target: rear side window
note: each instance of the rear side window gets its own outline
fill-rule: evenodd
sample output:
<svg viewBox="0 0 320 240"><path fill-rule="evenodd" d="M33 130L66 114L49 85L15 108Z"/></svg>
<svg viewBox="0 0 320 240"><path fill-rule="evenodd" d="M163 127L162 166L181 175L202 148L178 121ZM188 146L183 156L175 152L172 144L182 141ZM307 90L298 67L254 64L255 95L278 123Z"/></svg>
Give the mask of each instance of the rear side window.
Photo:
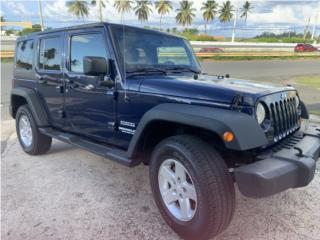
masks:
<svg viewBox="0 0 320 240"><path fill-rule="evenodd" d="M16 63L16 67L20 69L23 69L28 70L32 69L33 63L34 50L33 52L34 45L34 41L32 40L24 40L26 41L22 41L17 44Z"/></svg>
<svg viewBox="0 0 320 240"><path fill-rule="evenodd" d="M39 69L44 70L54 70L58 71L61 69L62 51L63 41L62 43L62 38L55 37L51 37L53 38L41 39L40 42Z"/></svg>
<svg viewBox="0 0 320 240"><path fill-rule="evenodd" d="M107 54L106 47L104 41L103 35L99 33L91 33L93 34L74 35L71 39L71 43L70 60L71 58L70 66L70 70L73 72L83 73L83 59L85 56L102 57L106 58L107 60Z"/></svg>

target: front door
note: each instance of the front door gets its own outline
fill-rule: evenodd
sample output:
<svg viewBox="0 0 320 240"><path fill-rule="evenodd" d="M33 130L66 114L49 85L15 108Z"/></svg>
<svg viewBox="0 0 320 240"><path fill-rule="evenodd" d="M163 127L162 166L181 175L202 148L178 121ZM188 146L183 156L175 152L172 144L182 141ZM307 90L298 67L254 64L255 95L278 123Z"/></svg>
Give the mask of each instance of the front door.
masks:
<svg viewBox="0 0 320 240"><path fill-rule="evenodd" d="M70 31L66 39L68 47L68 58L64 78L66 83L65 96L65 112L69 130L78 134L100 141L109 142L115 133L116 112L115 109L116 104L114 94L115 88L100 86L102 76L88 76L83 73L83 59L85 56L98 57L110 58L106 37L103 27L87 32L89 31Z"/></svg>

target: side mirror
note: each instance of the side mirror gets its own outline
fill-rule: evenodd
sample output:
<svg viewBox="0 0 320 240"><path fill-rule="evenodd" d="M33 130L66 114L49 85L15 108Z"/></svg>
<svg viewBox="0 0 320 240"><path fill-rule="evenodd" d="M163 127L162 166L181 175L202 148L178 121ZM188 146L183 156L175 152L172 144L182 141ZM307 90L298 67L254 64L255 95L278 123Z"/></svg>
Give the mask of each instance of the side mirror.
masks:
<svg viewBox="0 0 320 240"><path fill-rule="evenodd" d="M102 57L87 56L83 57L83 70L85 75L90 75L94 76L103 75L109 75L110 71L110 65L111 65L109 60L107 60L103 57Z"/></svg>

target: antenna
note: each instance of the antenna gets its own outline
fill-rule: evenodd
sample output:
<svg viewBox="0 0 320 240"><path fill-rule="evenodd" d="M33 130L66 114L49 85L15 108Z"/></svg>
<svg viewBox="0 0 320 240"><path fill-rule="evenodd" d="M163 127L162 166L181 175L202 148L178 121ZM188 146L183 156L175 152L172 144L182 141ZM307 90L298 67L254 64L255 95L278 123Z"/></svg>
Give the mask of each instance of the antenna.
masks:
<svg viewBox="0 0 320 240"><path fill-rule="evenodd" d="M127 87L126 70L126 52L125 54L126 48L125 50L126 44L125 27L124 22L123 24L123 20L122 19L122 23L123 39L123 61L124 77L124 98L125 102L128 100L127 95Z"/></svg>

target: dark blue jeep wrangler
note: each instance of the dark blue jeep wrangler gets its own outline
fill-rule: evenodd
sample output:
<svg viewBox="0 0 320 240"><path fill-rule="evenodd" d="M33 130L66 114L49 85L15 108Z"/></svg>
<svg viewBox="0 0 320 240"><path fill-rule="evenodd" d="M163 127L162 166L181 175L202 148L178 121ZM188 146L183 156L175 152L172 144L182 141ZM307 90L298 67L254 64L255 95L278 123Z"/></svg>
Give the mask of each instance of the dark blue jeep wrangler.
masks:
<svg viewBox="0 0 320 240"><path fill-rule="evenodd" d="M189 43L183 38L156 31L105 23L99 23L46 31L18 38L16 48L14 75L10 112L15 119L18 138L24 151L32 155L43 154L49 150L53 137L131 167L144 163L150 166L150 181L155 200L164 219L184 239L207 239L222 232L231 221L235 206L234 182L244 196L256 198L266 197L288 189L307 186L313 178L320 149L320 129L311 125L301 128L302 119L309 119L308 111L294 88L262 84L220 76L211 76L201 73L200 67Z"/></svg>

